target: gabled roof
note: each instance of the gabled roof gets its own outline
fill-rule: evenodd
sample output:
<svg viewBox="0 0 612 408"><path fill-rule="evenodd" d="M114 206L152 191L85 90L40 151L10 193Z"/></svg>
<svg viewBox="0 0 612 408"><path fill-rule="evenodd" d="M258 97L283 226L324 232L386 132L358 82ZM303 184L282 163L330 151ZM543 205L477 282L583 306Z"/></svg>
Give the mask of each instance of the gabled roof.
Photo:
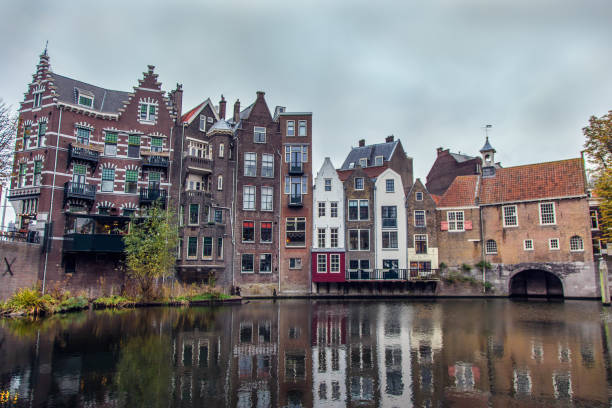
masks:
<svg viewBox="0 0 612 408"><path fill-rule="evenodd" d="M577 196L586 195L586 189L583 164L582 158L564 160L503 168L497 168L494 177L486 177L482 179L480 197L480 204L489 204L528 200Z"/></svg>
<svg viewBox="0 0 612 408"><path fill-rule="evenodd" d="M364 168L358 167L354 169L342 170L337 170L338 176L342 182L346 181L351 175L355 170L359 169L363 170L366 176L372 179L376 178L384 171L388 168L385 164L382 166L370 167Z"/></svg>
<svg viewBox="0 0 612 408"><path fill-rule="evenodd" d="M449 152L449 153L458 163L462 163L471 160L478 158L476 157L470 156L463 154L457 153L453 153Z"/></svg>
<svg viewBox="0 0 612 408"><path fill-rule="evenodd" d="M247 107L239 113L239 120L248 119L253 108L255 104L255 102L252 103L252 104Z"/></svg>
<svg viewBox="0 0 612 408"><path fill-rule="evenodd" d="M465 175L456 177L453 182L438 201L438 207L458 207L475 206L477 191L480 175Z"/></svg>
<svg viewBox="0 0 612 408"><path fill-rule="evenodd" d="M85 94L94 98L93 107L88 109L101 112L119 114L119 111L129 99L129 92L110 90L66 77L52 72L50 72L54 87L56 88L56 93L60 102L77 105L77 93L79 90Z"/></svg>
<svg viewBox="0 0 612 408"><path fill-rule="evenodd" d="M191 124L195 118L199 115L204 108L208 105L213 113L217 122L219 118L218 114L209 97L207 99L197 106L186 113L182 117L182 123Z"/></svg>
<svg viewBox="0 0 612 408"><path fill-rule="evenodd" d="M341 170L348 170L350 163L354 163L355 168L359 165L359 159L366 158L368 159L368 166L373 165L376 156L383 156L383 162L389 161L394 153L395 149L399 142L399 140L395 140L397 141L376 144L352 148L340 169Z"/></svg>

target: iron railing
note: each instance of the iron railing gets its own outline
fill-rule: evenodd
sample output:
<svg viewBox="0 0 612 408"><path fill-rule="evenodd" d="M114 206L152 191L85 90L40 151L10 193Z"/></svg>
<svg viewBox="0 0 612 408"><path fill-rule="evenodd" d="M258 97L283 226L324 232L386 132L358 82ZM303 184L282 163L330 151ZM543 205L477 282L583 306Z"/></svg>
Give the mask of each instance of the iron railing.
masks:
<svg viewBox="0 0 612 408"><path fill-rule="evenodd" d="M387 281L391 280L402 281L439 280L440 277L438 269L411 269L350 269L346 271L346 281Z"/></svg>
<svg viewBox="0 0 612 408"><path fill-rule="evenodd" d="M87 200L91 201L95 200L96 190L96 185L82 183L78 183L69 181L64 184L64 196L65 200L71 198L75 198Z"/></svg>

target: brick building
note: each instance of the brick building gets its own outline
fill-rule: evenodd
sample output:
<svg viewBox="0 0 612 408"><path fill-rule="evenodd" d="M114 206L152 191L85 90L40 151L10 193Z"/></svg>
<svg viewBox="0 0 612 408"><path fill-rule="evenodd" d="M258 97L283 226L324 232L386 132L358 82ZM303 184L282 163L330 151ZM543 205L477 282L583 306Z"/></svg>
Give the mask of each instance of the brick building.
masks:
<svg viewBox="0 0 612 408"><path fill-rule="evenodd" d="M171 177L172 145L176 114L175 93L166 96L151 65L131 92L110 90L51 72L48 53L44 50L19 110L19 124L9 199L16 211L19 228L43 234L45 225L49 228L44 238L40 277L44 285L61 282L68 288L87 288L97 290L105 286L121 284L121 275L118 270L123 250L122 234L127 230L129 217L158 200L165 206Z"/></svg>
<svg viewBox="0 0 612 408"><path fill-rule="evenodd" d="M407 244L407 250L408 266L412 273L422 271L426 271L438 268L438 224L436 216L436 203L431 195L418 177L406 196Z"/></svg>
<svg viewBox="0 0 612 408"><path fill-rule="evenodd" d="M455 177L463 175L472 175L479 174L482 163L481 157L474 157L459 153L451 153L449 149L444 149L440 146L437 150L437 156L426 178L426 188L431 194L438 195L442 195L452 183Z"/></svg>

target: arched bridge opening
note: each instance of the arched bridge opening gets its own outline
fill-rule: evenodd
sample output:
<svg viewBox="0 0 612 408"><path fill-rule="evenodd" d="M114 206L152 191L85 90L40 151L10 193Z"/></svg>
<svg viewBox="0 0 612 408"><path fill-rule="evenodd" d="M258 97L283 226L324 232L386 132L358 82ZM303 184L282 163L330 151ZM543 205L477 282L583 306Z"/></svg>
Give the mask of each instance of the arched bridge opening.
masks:
<svg viewBox="0 0 612 408"><path fill-rule="evenodd" d="M526 270L516 274L511 278L510 285L510 289L509 293L511 297L564 297L563 286L560 278L553 273L541 270Z"/></svg>

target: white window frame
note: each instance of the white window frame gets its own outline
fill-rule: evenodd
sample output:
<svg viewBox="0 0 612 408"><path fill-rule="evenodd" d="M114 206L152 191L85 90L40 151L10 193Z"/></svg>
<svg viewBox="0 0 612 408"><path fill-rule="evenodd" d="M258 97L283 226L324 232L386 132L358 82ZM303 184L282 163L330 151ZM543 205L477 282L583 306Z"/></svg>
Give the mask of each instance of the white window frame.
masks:
<svg viewBox="0 0 612 408"><path fill-rule="evenodd" d="M196 236L188 236L187 239L186 258L189 259L197 259L198 255L198 246L199 248L198 237ZM189 242L191 238L195 238L196 247L195 250L195 254L194 256L190 256L189 253Z"/></svg>
<svg viewBox="0 0 612 408"><path fill-rule="evenodd" d="M340 254L330 254L329 265L330 273L340 273Z"/></svg>
<svg viewBox="0 0 612 408"><path fill-rule="evenodd" d="M365 179L362 177L356 177L354 180L354 189L358 191L360 191L364 190L365 186ZM362 186L363 187L359 188L357 186L357 180L361 180Z"/></svg>
<svg viewBox="0 0 612 408"><path fill-rule="evenodd" d="M261 201L260 205L261 207L261 211L273 211L273 187L266 186L262 186L261 189ZM269 198L269 201L264 201L265 197ZM264 191L270 193L268 194L264 194Z"/></svg>
<svg viewBox="0 0 612 408"><path fill-rule="evenodd" d="M415 200L418 201L423 201L423 193L419 191L415 193Z"/></svg>
<svg viewBox="0 0 612 408"><path fill-rule="evenodd" d="M254 265L255 255L252 253L243 253L245 254L241 254L241 259L240 257L241 265L241 274L254 274L255 272L255 263ZM245 255L250 255L252 258L252 269L251 271L247 271L243 270L242 266L243 266L242 262Z"/></svg>
<svg viewBox="0 0 612 408"><path fill-rule="evenodd" d="M339 244L339 228L335 227L331 227L333 228L330 228L330 248L338 248Z"/></svg>
<svg viewBox="0 0 612 408"><path fill-rule="evenodd" d="M206 116L202 114L200 114L199 119L199 130L203 132L207 131L206 130Z"/></svg>
<svg viewBox="0 0 612 408"><path fill-rule="evenodd" d="M307 121L305 120L299 120L298 123L298 131L297 135L300 137L306 137L308 136L307 129ZM303 130L303 135L302 132L302 128Z"/></svg>
<svg viewBox="0 0 612 408"><path fill-rule="evenodd" d="M266 131L266 127L256 126L254 126L253 131L253 142L257 144L265 144L267 139ZM257 138L257 135L263 135L263 140Z"/></svg>
<svg viewBox="0 0 612 408"><path fill-rule="evenodd" d="M289 269L294 270L298 270L302 269L302 259L298 257L293 257L289 258ZM291 264L293 261L293 266L291 266Z"/></svg>
<svg viewBox="0 0 612 408"><path fill-rule="evenodd" d="M534 244L533 239L527 239L523 241L523 249L526 251L533 251L534 249ZM529 242L529 246L528 244Z"/></svg>
<svg viewBox="0 0 612 408"><path fill-rule="evenodd" d="M497 243L496 241L492 239L489 239L485 241L485 254L490 255L494 255L498 254L498 248ZM492 242L495 246L495 247L494 251L489 248L489 243Z"/></svg>
<svg viewBox="0 0 612 408"><path fill-rule="evenodd" d="M464 211L447 211L447 215L448 231L451 232L461 232L465 231L465 218ZM461 213L461 221L457 220L457 215ZM461 228L457 228L457 222L461 222ZM454 218L453 220L449 219L451 218L451 214L453 214ZM451 230L451 222L454 227Z"/></svg>
<svg viewBox="0 0 612 408"><path fill-rule="evenodd" d="M333 218L337 218L338 216L338 202L330 202L330 217Z"/></svg>
<svg viewBox="0 0 612 408"><path fill-rule="evenodd" d="M219 145L218 156L219 158L223 158L224 156L224 143L220 143Z"/></svg>
<svg viewBox="0 0 612 408"><path fill-rule="evenodd" d="M325 217L326 211L326 202L322 201L321 201L319 202L318 203L318 217Z"/></svg>
<svg viewBox="0 0 612 408"><path fill-rule="evenodd" d="M257 175L257 153L253 152L245 152L244 155L244 176L249 177L256 177ZM247 169L254 169L254 174L248 174ZM251 163L252 162L255 164L247 166L247 162Z"/></svg>
<svg viewBox="0 0 612 408"><path fill-rule="evenodd" d="M219 175L217 179L217 189L218 191L222 191L223 189L223 176L221 175Z"/></svg>
<svg viewBox="0 0 612 408"><path fill-rule="evenodd" d="M188 209L188 215L187 217L188 221L187 225L191 226L195 226L199 225L200 221L199 219L200 215L200 205L196 203L190 203ZM198 214L197 221L196 223L192 223L191 220L191 207L192 205L196 205L198 209Z"/></svg>
<svg viewBox="0 0 612 408"><path fill-rule="evenodd" d="M141 122L149 123L153 123L156 121L157 117L157 105L152 103L140 102L138 106L138 120ZM142 106L146 104L146 116L144 119L142 116ZM155 113L151 114L151 106L153 106L154 107Z"/></svg>
<svg viewBox="0 0 612 408"><path fill-rule="evenodd" d="M331 178L327 178L325 179L324 180L324 190L327 191L332 191L332 180Z"/></svg>
<svg viewBox="0 0 612 408"><path fill-rule="evenodd" d="M385 182L385 192L388 193L394 193L395 191L395 186L394 179L386 179ZM389 189L389 186L391 186L391 189Z"/></svg>
<svg viewBox="0 0 612 408"><path fill-rule="evenodd" d="M214 256L214 237L210 236L203 236L202 239L202 259L205 260L212 260ZM211 242L211 252L209 256L205 256L204 254L205 246L205 240L206 238L210 238Z"/></svg>
<svg viewBox="0 0 612 408"><path fill-rule="evenodd" d="M560 250L560 243L559 238L550 238L549 241L549 250ZM556 247L553 247L553 242L556 242Z"/></svg>
<svg viewBox="0 0 612 408"><path fill-rule="evenodd" d="M114 192L115 173L115 169L110 167L108 168L103 168L102 171L101 178L100 191L103 192ZM113 178L108 180L104 179L104 170L112 170ZM110 188L106 188L104 187L109 187L109 183L110 184Z"/></svg>
<svg viewBox="0 0 612 408"><path fill-rule="evenodd" d="M224 250L224 242L223 237L217 237L217 248L215 252L217 255L217 259L221 260L224 259L224 253L223 248ZM220 257L219 255L220 253Z"/></svg>
<svg viewBox="0 0 612 408"><path fill-rule="evenodd" d="M370 233L370 229L349 229L347 230L349 241L349 251L354 252L367 252L372 250ZM368 249L361 249L361 231L367 231L368 233ZM357 249L350 249L350 235L351 231L357 231Z"/></svg>
<svg viewBox="0 0 612 408"><path fill-rule="evenodd" d="M250 185L244 185L243 188L243 198L242 196L243 204L243 210L252 211L256 210L256 186ZM247 194L247 189L249 192L249 197L252 190L252 205L253 206L247 206L247 200L245 198ZM250 199L248 202L250 203L251 201Z"/></svg>
<svg viewBox="0 0 612 408"><path fill-rule="evenodd" d="M317 243L319 248L326 248L326 239L327 235L326 232L326 228L317 228Z"/></svg>
<svg viewBox="0 0 612 408"><path fill-rule="evenodd" d="M519 226L518 221L518 213L517 206L515 205L509 205L505 206L502 206L502 216L503 224L504 228L513 227L517 227ZM513 217L514 219L514 223L508 223L509 218L510 218ZM514 214L508 214L507 211L510 211L513 210Z"/></svg>
<svg viewBox="0 0 612 408"><path fill-rule="evenodd" d="M258 270L260 274L271 274L272 272L272 254L270 253L262 253L258 255L260 256L259 257ZM266 256L267 254L270 258L270 270L268 271L262 271L261 268L261 264L262 256Z"/></svg>
<svg viewBox="0 0 612 408"><path fill-rule="evenodd" d="M540 225L556 225L556 214L555 203L553 202L546 202L544 203L540 203L539 206L539 215ZM552 207L552 212L553 222L549 223L544 223L543 220L542 207L546 205L551 205Z"/></svg>
<svg viewBox="0 0 612 408"><path fill-rule="evenodd" d="M78 92L77 99L77 103L78 105L86 107L90 109L93 109L94 101L94 97L92 96L87 95L83 94L80 92ZM88 99L90 102L89 106L88 104L81 103L81 98Z"/></svg>
<svg viewBox="0 0 612 408"><path fill-rule="evenodd" d="M40 108L42 104L43 92L44 91L40 91L33 93L33 95L34 99L33 100L33 109L36 108ZM92 107L93 105L93 99L92 101Z"/></svg>
<svg viewBox="0 0 612 408"><path fill-rule="evenodd" d="M584 252L584 241L581 236L575 235L571 237L570 236L569 244L570 252ZM579 240L579 248L572 249L572 241L574 238L578 238Z"/></svg>
<svg viewBox="0 0 612 408"><path fill-rule="evenodd" d="M360 158L359 161L359 166L363 168L367 168L368 167L367 164L367 158Z"/></svg>
<svg viewBox="0 0 612 408"><path fill-rule="evenodd" d="M413 239L413 247L416 255L423 255L428 253L429 251L428 234L414 234ZM417 237L423 237L424 235L425 239L426 251L423 253L417 253L417 247L416 243L417 241ZM424 240L420 240L418 241L422 241Z"/></svg>
<svg viewBox="0 0 612 408"><path fill-rule="evenodd" d="M263 153L262 156L262 160L261 177L272 178L274 177L274 156L273 154L269 154ZM271 174L267 176L264 172L264 165L266 169L267 170L271 168Z"/></svg>
<svg viewBox="0 0 612 408"><path fill-rule="evenodd" d="M295 121L293 120L287 120L286 125L286 136L288 137L292 137L296 136L295 129ZM290 127L291 129L291 134L290 131Z"/></svg>
<svg viewBox="0 0 612 408"><path fill-rule="evenodd" d="M374 165L377 166L382 166L384 162L384 156L380 155L381 156L375 156L375 161Z"/></svg>
<svg viewBox="0 0 612 408"><path fill-rule="evenodd" d="M317 254L317 273L327 273L327 254ZM321 267L323 267L323 270L321 270Z"/></svg>
<svg viewBox="0 0 612 408"><path fill-rule="evenodd" d="M414 210L413 218L414 222L414 227L419 228L423 228L427 226L426 213L426 211L424 210ZM423 225L417 225L417 213L419 213L422 212L423 214Z"/></svg>
<svg viewBox="0 0 612 408"><path fill-rule="evenodd" d="M386 249L395 250L399 248L399 234L397 230L384 230L382 231L381 242L381 246L383 250L388 250ZM395 246L389 246L385 247L384 244L384 237L385 233L389 235L388 242L390 245L391 241L391 234L395 234Z"/></svg>

